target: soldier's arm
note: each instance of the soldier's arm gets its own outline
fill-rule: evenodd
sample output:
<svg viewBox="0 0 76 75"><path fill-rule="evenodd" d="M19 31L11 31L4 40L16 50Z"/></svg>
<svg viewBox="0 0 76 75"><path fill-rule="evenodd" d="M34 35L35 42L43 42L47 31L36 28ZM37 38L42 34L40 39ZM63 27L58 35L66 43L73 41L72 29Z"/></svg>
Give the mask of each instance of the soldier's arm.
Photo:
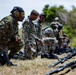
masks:
<svg viewBox="0 0 76 75"><path fill-rule="evenodd" d="M18 30L19 32L18 26L15 32L15 35L14 35L16 42L21 42L21 40Z"/></svg>
<svg viewBox="0 0 76 75"><path fill-rule="evenodd" d="M42 27L40 27L39 30L39 38L42 38L43 34L42 36Z"/></svg>

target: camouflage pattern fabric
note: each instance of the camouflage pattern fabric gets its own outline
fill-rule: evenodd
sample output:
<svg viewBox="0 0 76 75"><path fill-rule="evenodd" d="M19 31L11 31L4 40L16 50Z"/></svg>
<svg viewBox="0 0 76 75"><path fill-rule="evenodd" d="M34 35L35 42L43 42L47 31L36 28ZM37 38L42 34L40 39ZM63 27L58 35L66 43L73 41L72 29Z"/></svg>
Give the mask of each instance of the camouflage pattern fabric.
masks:
<svg viewBox="0 0 76 75"><path fill-rule="evenodd" d="M35 24L36 36L41 39L42 39L43 35L42 34L42 26L40 22L38 21L40 20L37 20L33 23ZM41 52L43 48L42 47L41 43L38 41L36 41L36 46L38 50L38 52Z"/></svg>
<svg viewBox="0 0 76 75"><path fill-rule="evenodd" d="M49 53L49 54L54 52L55 50L56 45L55 47L56 43L56 39L51 37L45 37L44 39L43 37L44 44L43 48L44 46L44 53Z"/></svg>
<svg viewBox="0 0 76 75"><path fill-rule="evenodd" d="M54 33L52 28L48 27L46 28L45 29L43 33L46 37L54 37Z"/></svg>
<svg viewBox="0 0 76 75"><path fill-rule="evenodd" d="M56 21L57 22L51 22L50 26L55 25L56 27L55 32L58 32L56 33L55 34L58 40L58 38L63 34L59 33L61 32L59 31L63 29L63 25L60 23ZM57 35L57 33L58 33L58 34Z"/></svg>
<svg viewBox="0 0 76 75"><path fill-rule="evenodd" d="M54 37L55 37L53 29L50 27L46 27L43 32L43 33L45 37L44 38L45 42L44 40L44 52L47 53L53 53L55 49L55 42ZM54 40L50 40L52 37L53 39ZM47 39L47 38L51 38L49 39ZM47 40L45 40L46 38Z"/></svg>
<svg viewBox="0 0 76 75"><path fill-rule="evenodd" d="M57 26L57 27L54 31L53 29L54 33L54 34L56 38L58 41L58 50L60 50L63 43L63 37L62 39L63 34L62 36L63 33L62 32L63 26L60 22L56 21L54 22L52 22L51 25L53 24Z"/></svg>
<svg viewBox="0 0 76 75"><path fill-rule="evenodd" d="M25 20L23 24L23 32L22 30L23 34L24 45L24 49L25 57L31 59L32 59L35 52L31 50L31 46L33 48L35 48L35 39L31 36L31 32L32 34L36 34L35 31L35 26L33 22L29 19L29 16L28 19ZM30 48L29 49L29 47L30 47Z"/></svg>
<svg viewBox="0 0 76 75"><path fill-rule="evenodd" d="M18 45L15 40L16 37L20 37L18 31L18 24L15 18L14 19L11 15L9 16L8 16L4 18L0 21L0 51L5 49L6 48L10 49L10 52L12 54L14 54L16 53L21 49L22 45L19 44L21 44L20 41ZM11 48L13 48L12 45L14 46L14 50L13 53L12 52ZM14 41L12 41L13 38ZM13 45L13 43L14 43L14 44ZM10 48L9 47L10 45ZM19 46L19 47L18 48L18 46ZM20 46L21 46L21 47L20 48ZM15 52L15 50L16 50L16 51Z"/></svg>
<svg viewBox="0 0 76 75"><path fill-rule="evenodd" d="M36 31L36 35L38 38L42 38L42 26L40 22L38 21L40 20L38 20L34 22Z"/></svg>

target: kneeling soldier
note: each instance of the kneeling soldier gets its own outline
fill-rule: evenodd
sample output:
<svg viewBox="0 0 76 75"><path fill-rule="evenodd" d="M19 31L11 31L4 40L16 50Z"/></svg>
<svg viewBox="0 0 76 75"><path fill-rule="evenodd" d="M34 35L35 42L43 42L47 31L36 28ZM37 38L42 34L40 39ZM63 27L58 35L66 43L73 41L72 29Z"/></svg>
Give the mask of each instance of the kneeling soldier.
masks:
<svg viewBox="0 0 76 75"><path fill-rule="evenodd" d="M14 53L15 54L22 48L23 44L18 33L18 21L23 21L23 20L25 16L24 15L24 11L21 7L15 6L11 12L11 15L4 17L0 22L0 59L3 59L1 60L5 62L0 62L0 63L4 65L5 64L9 65L10 66L14 65L10 62L10 60L9 59L13 57ZM8 54L8 50L10 50L9 56Z"/></svg>

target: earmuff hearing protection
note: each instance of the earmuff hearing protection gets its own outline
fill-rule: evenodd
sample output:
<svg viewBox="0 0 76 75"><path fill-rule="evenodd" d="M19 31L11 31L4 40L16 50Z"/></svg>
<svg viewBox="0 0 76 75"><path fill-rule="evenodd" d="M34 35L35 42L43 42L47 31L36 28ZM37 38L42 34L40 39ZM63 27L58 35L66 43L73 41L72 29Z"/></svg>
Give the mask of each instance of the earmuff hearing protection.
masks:
<svg viewBox="0 0 76 75"><path fill-rule="evenodd" d="M15 17L19 17L19 11L17 10L16 9L13 13Z"/></svg>

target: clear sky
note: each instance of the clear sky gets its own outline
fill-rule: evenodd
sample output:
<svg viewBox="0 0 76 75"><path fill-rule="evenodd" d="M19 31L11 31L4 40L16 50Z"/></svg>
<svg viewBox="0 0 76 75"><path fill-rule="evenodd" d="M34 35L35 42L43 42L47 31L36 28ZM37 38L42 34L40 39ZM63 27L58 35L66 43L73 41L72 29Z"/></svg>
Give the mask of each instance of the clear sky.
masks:
<svg viewBox="0 0 76 75"><path fill-rule="evenodd" d="M76 7L76 0L0 0L0 20L4 17L10 14L10 12L13 8L15 6L19 6L23 8L25 12L25 18L27 18L27 17L30 13L32 9L34 9L38 11L40 14L42 11L43 7L47 4L51 5L49 6L58 5L56 6L63 5L67 10L71 10L71 9L73 5ZM21 22L19 27L20 29L21 27Z"/></svg>

